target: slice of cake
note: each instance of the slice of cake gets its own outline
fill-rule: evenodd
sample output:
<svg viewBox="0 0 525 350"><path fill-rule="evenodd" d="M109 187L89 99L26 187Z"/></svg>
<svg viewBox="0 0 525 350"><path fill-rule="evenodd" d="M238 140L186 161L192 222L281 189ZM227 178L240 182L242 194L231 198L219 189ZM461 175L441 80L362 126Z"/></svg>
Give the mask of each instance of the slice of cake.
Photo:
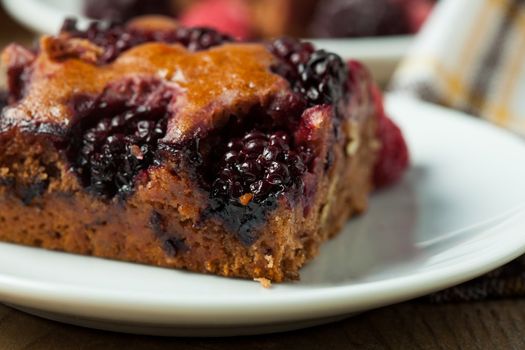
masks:
<svg viewBox="0 0 525 350"><path fill-rule="evenodd" d="M229 37L207 29L178 27L174 22L159 18L140 19L121 27L94 24L84 31L77 29L74 21L67 21L59 35L42 37L38 48L32 51L13 44L4 50L3 61L7 71L8 95L0 120L0 240L68 252L221 275L277 281L299 278L299 268L316 255L321 244L339 231L348 218L365 210L379 153L382 149L381 138L384 121L380 95L364 67L356 62L346 64L335 54L315 49L311 44L285 38L266 43L236 43Z"/></svg>

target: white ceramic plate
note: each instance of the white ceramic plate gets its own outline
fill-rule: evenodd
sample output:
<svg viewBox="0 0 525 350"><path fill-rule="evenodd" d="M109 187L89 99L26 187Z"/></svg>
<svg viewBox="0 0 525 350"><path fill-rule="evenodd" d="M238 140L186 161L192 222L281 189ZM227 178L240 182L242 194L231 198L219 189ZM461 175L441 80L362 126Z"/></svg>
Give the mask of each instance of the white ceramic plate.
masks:
<svg viewBox="0 0 525 350"><path fill-rule="evenodd" d="M507 262L525 252L525 143L520 139L486 123L453 111L398 97L390 96L386 106L404 130L412 153L412 168L397 186L373 195L368 213L349 222L343 233L323 246L320 256L302 270L301 282L278 284L267 290L252 281L230 279L53 252L0 243L0 300L35 314L76 324L105 329L152 334L202 336L251 334L286 330L322 323L363 311L423 295L475 277Z"/></svg>
<svg viewBox="0 0 525 350"><path fill-rule="evenodd" d="M339 54L345 58L353 58L367 63L374 74L375 78L382 82L386 82L399 60L404 56L413 40L413 36L405 36L360 38L352 39L329 39L313 40L317 46ZM1 0L8 12L23 25L39 33L48 34L57 33L65 17L72 16L79 18L81 26L86 24L90 21L82 15L82 0Z"/></svg>

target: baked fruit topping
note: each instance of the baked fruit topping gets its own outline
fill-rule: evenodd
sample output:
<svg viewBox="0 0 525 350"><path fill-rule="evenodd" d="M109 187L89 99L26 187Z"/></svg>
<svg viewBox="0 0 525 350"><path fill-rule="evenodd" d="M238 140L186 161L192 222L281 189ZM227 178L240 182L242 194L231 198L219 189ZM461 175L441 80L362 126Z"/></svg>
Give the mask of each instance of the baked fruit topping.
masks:
<svg viewBox="0 0 525 350"><path fill-rule="evenodd" d="M62 35L68 38L81 39L85 39L94 44L101 50L97 62L101 64L106 64L111 62L117 58L121 53L133 47L149 42L154 42L177 43L182 45L190 51L196 51L203 50L234 40L230 37L220 33L212 29L195 27L196 28L176 27L173 25L151 29L140 25L135 26L133 25L125 27L114 22L93 22L87 30L78 30L76 20L72 19L67 19L62 28Z"/></svg>
<svg viewBox="0 0 525 350"><path fill-rule="evenodd" d="M77 173L83 185L93 194L107 198L111 198L118 194L124 196L130 193L134 186L134 179L141 171L145 170L155 162L159 140L165 136L168 117L167 105L174 93L162 83L156 80L132 80L113 86L109 86L99 98L92 102L93 106L87 112L77 115L78 121L71 129L70 141L66 151L69 162Z"/></svg>
<svg viewBox="0 0 525 350"><path fill-rule="evenodd" d="M345 65L340 57L335 54L327 52L323 50L315 50L312 44L308 43L303 43L291 38L283 38L274 41L270 46L270 51L280 59L279 64L273 67L273 71L282 76L289 81L294 91L300 94L305 98L309 105L328 104L332 104L336 103L343 98L347 88L348 73Z"/></svg>
<svg viewBox="0 0 525 350"><path fill-rule="evenodd" d="M37 52L11 45L2 53L9 84L0 121L0 219L5 228L0 233L1 240L84 254L222 275L279 281L298 278L299 268L316 255L321 244L339 231L349 217L365 210L374 179L373 169L379 169L375 181L381 185L399 178L408 158L400 132L385 118L379 93L364 67L355 61L345 64L338 56L294 39L284 38L267 43L238 43L228 36L203 28L185 28L168 19L152 17L135 20L126 25L94 24L80 31L74 21L67 21L59 35L42 38Z"/></svg>

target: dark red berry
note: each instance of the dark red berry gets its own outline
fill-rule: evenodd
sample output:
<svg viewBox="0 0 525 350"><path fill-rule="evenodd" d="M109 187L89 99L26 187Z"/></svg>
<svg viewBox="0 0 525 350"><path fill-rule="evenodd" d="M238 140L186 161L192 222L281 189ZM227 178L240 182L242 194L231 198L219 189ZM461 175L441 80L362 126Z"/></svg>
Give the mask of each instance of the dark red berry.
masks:
<svg viewBox="0 0 525 350"><path fill-rule="evenodd" d="M348 74L346 66L340 57L335 54L320 50L316 51L310 43L304 43L294 39L288 38L282 38L276 40L270 44L270 51L281 60L279 64L272 67L274 72L282 76L290 82L293 90L302 96L307 101L310 106L322 104L333 104L340 100L346 91Z"/></svg>
<svg viewBox="0 0 525 350"><path fill-rule="evenodd" d="M92 22L86 30L79 30L75 20L71 19L67 19L63 24L61 32L66 33L71 37L86 39L105 49L98 61L99 64L105 64L113 61L123 52L138 45L148 42L155 42L178 43L184 46L191 51L195 51L204 50L223 43L233 41L232 37L219 33L213 29L203 28L194 28L178 27L177 29L168 31L151 31L131 29L121 24L101 22Z"/></svg>
<svg viewBox="0 0 525 350"><path fill-rule="evenodd" d="M409 164L409 154L408 149L400 129L394 122L384 115L379 118L378 135L381 145L374 171L374 183L377 189L394 183L399 180Z"/></svg>

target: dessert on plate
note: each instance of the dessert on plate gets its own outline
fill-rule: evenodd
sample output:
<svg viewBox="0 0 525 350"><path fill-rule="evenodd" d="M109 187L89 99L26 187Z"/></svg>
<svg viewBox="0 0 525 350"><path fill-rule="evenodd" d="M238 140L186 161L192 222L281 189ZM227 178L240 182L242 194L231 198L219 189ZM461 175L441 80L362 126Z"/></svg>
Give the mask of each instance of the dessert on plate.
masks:
<svg viewBox="0 0 525 350"><path fill-rule="evenodd" d="M263 43L242 43L210 29L182 27L172 21L158 16L134 20L125 25L92 24L87 30L78 29L74 20L67 20L58 36L43 36L35 50L12 44L3 51L2 60L6 70L8 87L0 118L0 240L61 251L207 273L280 282L299 278L299 269L317 254L321 244L338 233L349 217L365 211L370 190L396 181L408 164L408 153L399 130L384 114L381 94L362 65L354 61L345 63L337 55L314 48L311 44L286 37Z"/></svg>

